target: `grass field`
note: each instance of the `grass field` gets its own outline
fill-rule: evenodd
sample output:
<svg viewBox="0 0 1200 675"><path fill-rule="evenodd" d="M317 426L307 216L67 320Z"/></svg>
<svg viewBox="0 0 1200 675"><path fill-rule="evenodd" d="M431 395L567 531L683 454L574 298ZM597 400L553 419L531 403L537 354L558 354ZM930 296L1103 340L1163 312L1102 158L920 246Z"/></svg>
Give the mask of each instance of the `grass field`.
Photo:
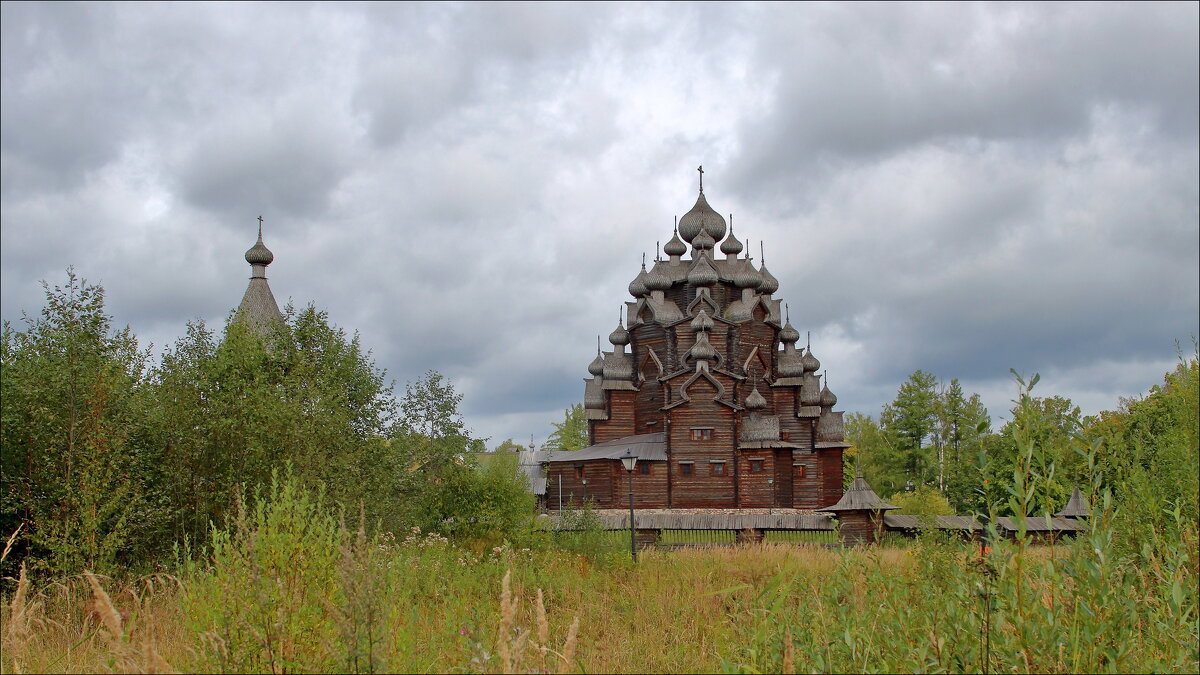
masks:
<svg viewBox="0 0 1200 675"><path fill-rule="evenodd" d="M37 584L4 602L3 672L308 672L810 672L981 671L1064 672L1195 671L1197 665L1196 600L1197 564L1194 531L1175 557L1160 556L1135 569L1104 560L1103 541L1030 548L999 544L985 565L974 548L951 542L915 541L910 546L849 550L786 543L644 552L636 567L629 560L624 538L604 534L571 551L554 546L471 551L431 534L369 540L310 513L264 513L215 542L210 565L184 565L174 574L119 581L77 578Z"/></svg>

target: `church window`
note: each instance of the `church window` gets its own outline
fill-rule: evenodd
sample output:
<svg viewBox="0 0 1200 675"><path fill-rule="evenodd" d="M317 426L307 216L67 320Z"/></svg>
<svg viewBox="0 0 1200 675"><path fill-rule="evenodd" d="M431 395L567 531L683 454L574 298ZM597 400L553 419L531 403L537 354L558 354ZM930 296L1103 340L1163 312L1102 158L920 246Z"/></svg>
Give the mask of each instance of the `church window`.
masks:
<svg viewBox="0 0 1200 675"><path fill-rule="evenodd" d="M710 467L711 475L716 476L721 476L725 475L725 462L721 461L710 461Z"/></svg>
<svg viewBox="0 0 1200 675"><path fill-rule="evenodd" d="M693 428L691 431L691 438L693 441L712 440L712 435L713 429L709 428Z"/></svg>
<svg viewBox="0 0 1200 675"><path fill-rule="evenodd" d="M638 466L640 474L645 475L651 475L650 466L649 462L639 462Z"/></svg>
<svg viewBox="0 0 1200 675"><path fill-rule="evenodd" d="M689 476L693 474L693 462L680 462L679 467L680 471L680 475L685 476Z"/></svg>
<svg viewBox="0 0 1200 675"><path fill-rule="evenodd" d="M578 464L574 466L575 472L575 478L579 479L583 478L584 472L584 468L582 464Z"/></svg>
<svg viewBox="0 0 1200 675"><path fill-rule="evenodd" d="M763 471L764 461L763 459L750 459L750 466L751 472L757 473Z"/></svg>

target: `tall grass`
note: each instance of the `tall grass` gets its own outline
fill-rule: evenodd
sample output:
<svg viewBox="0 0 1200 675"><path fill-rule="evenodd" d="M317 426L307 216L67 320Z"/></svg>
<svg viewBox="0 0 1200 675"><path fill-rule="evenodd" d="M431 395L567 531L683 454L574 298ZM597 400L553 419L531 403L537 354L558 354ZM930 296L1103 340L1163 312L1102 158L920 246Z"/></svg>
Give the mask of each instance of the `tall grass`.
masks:
<svg viewBox="0 0 1200 675"><path fill-rule="evenodd" d="M88 576L37 586L26 579L4 606L3 672L299 672L932 672L1194 672L1197 668L1197 524L1179 517L1180 538L1148 546L1136 567L1115 556L1107 514L1076 541L1049 547L997 540L986 556L975 546L929 534L902 546L844 549L788 543L646 551L633 565L623 543L608 546L588 530L531 540L526 548L504 543L482 552L415 529L400 536L368 536L360 513L346 521L287 478L277 479L251 507L243 506L229 528L213 532L208 560L183 565L176 576L117 581Z"/></svg>

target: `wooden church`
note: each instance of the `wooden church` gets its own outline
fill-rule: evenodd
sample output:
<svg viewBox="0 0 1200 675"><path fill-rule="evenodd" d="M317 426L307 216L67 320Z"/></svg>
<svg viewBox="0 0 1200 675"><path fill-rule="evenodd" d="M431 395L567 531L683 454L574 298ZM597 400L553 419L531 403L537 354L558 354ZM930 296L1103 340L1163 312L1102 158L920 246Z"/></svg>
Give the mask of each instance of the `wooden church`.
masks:
<svg viewBox="0 0 1200 675"><path fill-rule="evenodd" d="M724 218L711 208L703 192L703 171L696 203L678 222L675 233L648 271L645 264L628 287L631 297L609 338L612 351L597 351L584 386L584 400L591 446L576 452L536 453L544 471L535 487L550 509L590 500L599 508L625 508L631 477L636 508L783 508L816 509L836 504L843 494L843 413L832 410L838 400L819 376L820 365L810 346L797 347L800 337L774 296L780 284L761 261L757 268ZM630 451L639 457L634 474L628 474L618 458Z"/></svg>

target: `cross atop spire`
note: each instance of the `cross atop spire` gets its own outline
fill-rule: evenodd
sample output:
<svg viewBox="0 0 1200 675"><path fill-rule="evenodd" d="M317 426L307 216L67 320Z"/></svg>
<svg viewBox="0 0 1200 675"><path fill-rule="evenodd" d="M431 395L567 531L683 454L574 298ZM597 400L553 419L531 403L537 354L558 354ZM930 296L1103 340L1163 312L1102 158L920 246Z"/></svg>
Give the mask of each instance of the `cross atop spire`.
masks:
<svg viewBox="0 0 1200 675"><path fill-rule="evenodd" d="M698 168L699 176L699 191L702 195L703 191L703 174L704 172L701 164Z"/></svg>
<svg viewBox="0 0 1200 675"><path fill-rule="evenodd" d="M258 233L258 239L261 243L262 239L262 232L263 216L260 215L257 219L259 224Z"/></svg>

